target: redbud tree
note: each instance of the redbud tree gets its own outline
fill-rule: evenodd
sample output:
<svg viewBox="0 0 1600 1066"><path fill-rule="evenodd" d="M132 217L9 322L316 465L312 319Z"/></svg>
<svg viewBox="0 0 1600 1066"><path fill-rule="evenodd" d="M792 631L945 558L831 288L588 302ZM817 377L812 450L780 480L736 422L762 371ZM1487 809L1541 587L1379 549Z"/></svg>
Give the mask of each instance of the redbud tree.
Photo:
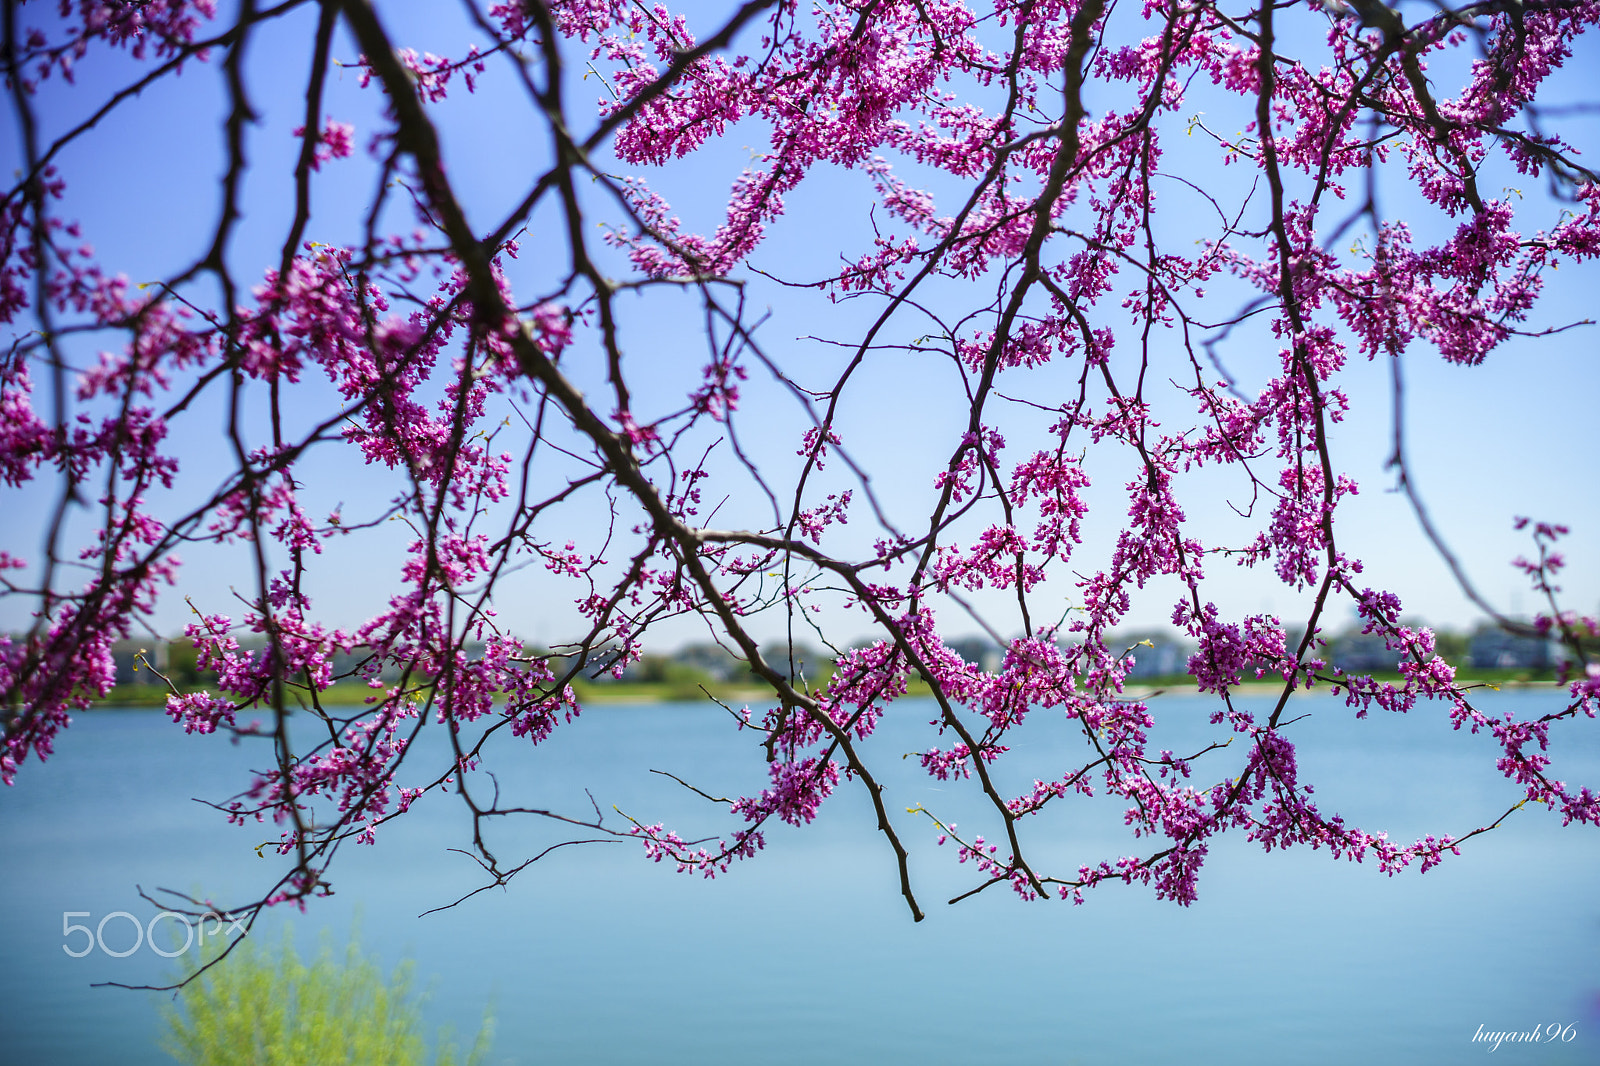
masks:
<svg viewBox="0 0 1600 1066"><path fill-rule="evenodd" d="M1543 606L1522 632L1564 643L1564 701L1540 718L1493 712L1435 651L1432 632L1402 620L1401 590L1370 588L1338 520L1357 488L1335 445L1355 370L1410 355L1475 367L1508 341L1566 328L1536 314L1546 273L1600 254L1600 186L1562 127L1583 109L1540 101L1600 12L1598 0L1357 1L1319 0L761 0L680 10L639 0L467 0L435 11L449 35L375 0L62 0L59 6L6 1L1 49L16 170L0 202L0 471L9 499L0 586L25 625L0 643L6 783L114 684L113 642L147 634L163 597L186 597L206 690L170 689L173 728L246 740L273 754L220 815L272 827L286 871L245 910L326 894L337 849L371 840L419 800L464 804L473 854L496 885L532 860L495 851L489 828L500 815L550 819L577 838L634 838L649 857L710 878L759 853L775 824L806 825L836 790L862 790L912 916L923 917L907 849L936 843L983 888L1075 902L1101 882L1139 883L1187 905L1212 841L1235 832L1269 850L1305 846L1392 872L1439 863L1486 826L1459 826L1405 844L1321 809L1297 771L1294 692L1330 688L1354 715L1441 715L1482 739L1483 767L1572 823L1600 823L1600 799L1551 769L1564 731L1593 728L1600 678L1583 644L1598 626L1558 604L1559 525L1530 523L1538 557L1522 562ZM510 810L489 771L500 748L557 745L581 711L573 680L626 667L665 626L718 642L747 666L766 698L728 708L767 787L711 800L723 827L712 836L589 808ZM103 168L200 166L100 145L148 97L213 106L184 136L204 145L207 198L143 225L152 245L199 232L180 265L148 278L96 252L68 160ZM1129 691L1130 650L1112 639L1139 597L1160 594L1162 614L1197 646L1186 670L1213 702L1210 743L1194 751L1151 750L1162 703ZM873 742L885 715L916 718L925 773L977 797L985 824L954 829L935 810L909 809L880 779L905 753ZM1094 798L1125 810L1130 850L1053 867L1038 857L1039 814ZM1008 767L1019 726L1047 714L1080 736L1082 757L1026 781ZM927 405L938 461L851 442L898 403ZM1394 663L1384 680L1331 667L1325 641L1336 613L1356 614ZM338 570L368 551L384 580L380 607L358 624L338 616ZM1224 611L1217 590L1259 571L1299 606L1294 617ZM1408 475L1404 428L1396 417L1390 478L1475 599ZM534 644L496 611L530 599L565 629ZM946 641L980 626L1004 645L990 671L962 659ZM773 650L771 634L834 649L826 677ZM189 557L228 559L232 587L184 585ZM808 228L813 256L762 256L787 225ZM807 337L772 325L786 299L805 303ZM1236 699L1246 678L1275 685L1268 709ZM1215 535L1196 517L1226 499L1233 523ZM448 737L443 762L418 755L425 730ZM295 122L267 122L267 98L291 101ZM1267 367L1256 387L1229 372L1242 359ZM333 686L364 686L364 703L326 699ZM917 368L887 390L880 366Z"/></svg>

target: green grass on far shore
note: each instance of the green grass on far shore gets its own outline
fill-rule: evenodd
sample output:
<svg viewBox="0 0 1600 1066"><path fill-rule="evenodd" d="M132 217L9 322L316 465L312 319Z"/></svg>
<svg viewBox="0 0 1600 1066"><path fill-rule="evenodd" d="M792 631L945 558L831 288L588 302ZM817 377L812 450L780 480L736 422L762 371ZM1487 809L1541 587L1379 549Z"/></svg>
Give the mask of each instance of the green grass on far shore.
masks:
<svg viewBox="0 0 1600 1066"><path fill-rule="evenodd" d="M703 685L689 682L610 682L598 684L580 680L571 684L580 704L687 702L701 702L713 697L731 705L740 705L761 698L767 690L754 685L707 682ZM118 685L105 697L97 702L102 705L135 708L165 707L170 690L158 685ZM319 703L332 707L360 706L376 695L381 697L386 689L372 689L364 684L340 682L319 694ZM288 702L297 705L305 701L304 692L291 689L287 696ZM426 688L418 686L416 690L419 695L426 693ZM206 686L196 686L197 692Z"/></svg>
<svg viewBox="0 0 1600 1066"><path fill-rule="evenodd" d="M665 682L591 682L578 679L572 686L581 704L699 703L714 698L734 707L770 699L770 691L751 683L673 681ZM1492 686L1554 685L1556 678L1552 671L1462 668L1457 678L1462 684ZM99 703L105 706L149 708L166 706L167 689L154 685L118 685ZM1158 690L1175 694L1194 690L1194 680L1187 673L1129 680L1128 695L1143 695ZM358 683L340 682L318 696L324 705L344 707L359 706L381 692ZM1244 691L1280 690L1283 682L1271 676L1258 680L1246 677ZM919 679L909 684L907 696L930 696L931 688ZM1399 682L1400 675L1391 671L1373 674L1378 681ZM298 703L297 693L293 693L290 701Z"/></svg>

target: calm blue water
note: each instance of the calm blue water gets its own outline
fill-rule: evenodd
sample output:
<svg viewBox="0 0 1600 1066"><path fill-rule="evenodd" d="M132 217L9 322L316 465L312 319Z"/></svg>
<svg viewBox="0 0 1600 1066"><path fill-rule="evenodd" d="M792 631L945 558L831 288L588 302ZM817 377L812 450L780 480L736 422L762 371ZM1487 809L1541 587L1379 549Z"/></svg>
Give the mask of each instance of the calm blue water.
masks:
<svg viewBox="0 0 1600 1066"><path fill-rule="evenodd" d="M1266 855L1230 838L1214 846L1192 909L1156 902L1145 888L1102 887L1080 908L985 895L950 908L942 900L971 884L910 817L901 818L927 920L914 925L898 895L892 860L856 787L839 795L812 829L770 833L767 854L711 884L647 863L633 844L562 849L500 889L439 915L416 916L477 886L470 861L445 849L463 842L464 821L448 797L432 797L370 847L347 850L333 872L337 895L306 914L265 918L254 935L273 937L290 920L303 955L313 953L320 928L342 938L359 909L363 943L390 963L413 957L421 983L436 979L427 1018L468 1034L495 1002L495 1063L1186 1063L1462 1063L1489 1053L1474 1032L1573 1023L1578 1037L1567 1045L1501 1046L1489 1062L1600 1063L1600 834L1527 809L1429 874L1393 878L1313 852ZM152 981L172 966L144 948L124 959L63 953L62 911L151 915L134 886L200 890L221 902L261 892L275 860L256 857L261 828L234 829L190 797L226 798L264 753L182 733L157 711L80 715L47 766L31 764L0 800L1 1061L8 1063L162 1063L151 994L89 988L92 981ZM670 770L719 796L760 786L762 766L719 708L595 707L538 751L517 750L494 764L507 800L581 812L586 790L642 819L717 832L707 804L647 769ZM1317 782L1322 808L1407 841L1426 831L1462 832L1504 811L1517 791L1495 775L1490 741L1454 734L1433 713L1355 723L1337 700L1299 699L1302 778ZM975 805L895 758L927 742L916 730L929 706L906 700L874 745L898 812L918 801L976 830ZM1036 857L1066 869L1133 850L1114 806L1078 806L1033 827ZM1009 785L1063 765L1081 745L1043 714L1032 723ZM1600 785L1600 724L1584 720L1563 730L1562 778ZM1203 735L1208 701L1164 696L1156 744L1179 749ZM547 824L506 825L495 840L503 857L524 856L557 839ZM1532 714L1557 705L1551 693L1499 693L1487 705ZM131 945L132 929L118 918L107 938Z"/></svg>

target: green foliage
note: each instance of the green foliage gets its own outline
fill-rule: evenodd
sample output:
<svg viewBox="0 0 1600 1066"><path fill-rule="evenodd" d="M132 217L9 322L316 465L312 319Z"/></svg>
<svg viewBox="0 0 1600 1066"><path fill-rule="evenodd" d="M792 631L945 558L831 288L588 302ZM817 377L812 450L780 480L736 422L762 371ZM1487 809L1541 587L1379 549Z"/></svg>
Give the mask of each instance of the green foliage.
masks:
<svg viewBox="0 0 1600 1066"><path fill-rule="evenodd" d="M657 655L644 655L640 660L636 680L647 683L663 683L693 689L702 684L711 684L711 678L702 671L688 664L677 662L665 656Z"/></svg>
<svg viewBox="0 0 1600 1066"><path fill-rule="evenodd" d="M1470 638L1467 634L1451 630L1435 630L1435 648L1438 655L1459 668L1468 665Z"/></svg>
<svg viewBox="0 0 1600 1066"><path fill-rule="evenodd" d="M185 692L216 685L217 679L214 672L200 670L198 666L198 646L191 640L172 640L167 647L166 675L172 683Z"/></svg>
<svg viewBox="0 0 1600 1066"><path fill-rule="evenodd" d="M258 948L255 939L245 939L228 957L192 979L163 1011L167 1027L161 1046L186 1066L287 1066L339 1064L354 1066L411 1066L428 1061L421 1026L421 998L412 992L412 963L402 963L386 979L375 957L364 956L354 934L340 963L326 941L315 961L307 966L295 953L288 929L279 947ZM437 1066L483 1063L487 1054L492 1025L486 1012L484 1024L464 1061L446 1033L440 1033ZM189 975L198 967L186 957Z"/></svg>

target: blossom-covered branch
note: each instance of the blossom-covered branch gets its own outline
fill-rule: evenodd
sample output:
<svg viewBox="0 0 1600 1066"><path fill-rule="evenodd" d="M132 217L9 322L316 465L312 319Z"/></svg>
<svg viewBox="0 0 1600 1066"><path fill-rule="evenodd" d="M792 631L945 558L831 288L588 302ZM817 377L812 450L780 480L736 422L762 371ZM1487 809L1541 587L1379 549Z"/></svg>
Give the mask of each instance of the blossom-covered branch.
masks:
<svg viewBox="0 0 1600 1066"><path fill-rule="evenodd" d="M0 479L29 516L0 555L0 590L30 621L0 644L6 783L113 685L112 643L151 630L162 602L187 594L205 691L170 684L175 725L270 745L271 763L217 808L234 822L271 824L287 869L247 910L327 893L336 852L447 792L470 813L472 858L497 886L551 850L502 860L490 842L496 818L537 817L585 840L641 840L648 858L711 877L762 851L772 820L806 826L841 788L866 793L911 914L923 917L907 856L928 829L988 886L1076 901L1102 881L1138 882L1187 905L1213 840L1233 831L1269 850L1305 845L1389 871L1434 865L1488 825L1455 827L1403 845L1321 809L1299 773L1291 694L1323 685L1352 712L1437 713L1485 738L1484 767L1575 823L1600 822L1596 794L1549 771L1561 732L1590 727L1600 696L1596 622L1561 606L1557 524L1533 524L1538 559L1519 561L1547 608L1523 629L1562 642L1567 705L1533 722L1484 709L1391 590L1369 588L1339 516L1361 489L1338 452L1352 360L1399 362L1407 352L1475 367L1508 341L1564 328L1535 314L1546 273L1600 255L1600 185L1544 107L1547 85L1600 14L1597 0L1417 7L1070 0L751 1L716 18L623 0L464 3L466 45L440 55L391 6L364 0L106 2L59 10L6 3L1 56L22 157L0 204ZM622 672L655 634L687 626L732 651L767 695L730 718L756 736L757 785L741 795L697 791L725 827L699 840L651 820L503 801L492 761L503 746L560 744L584 673ZM211 220L183 265L136 285L90 245L69 161L159 83L181 90L218 77L227 102L210 135L223 163ZM1114 633L1158 589L1163 613L1198 645L1187 672L1215 701L1212 738L1184 758L1150 746L1162 707L1128 688L1135 657ZM989 827L968 837L934 811L895 803L878 726L887 714L919 718L926 774L973 790ZM1044 813L1099 797L1123 809L1134 853L1047 863L1036 845ZM1334 609L1352 609L1393 658L1395 680L1339 672L1320 655ZM923 404L947 431L928 477L871 431L897 402ZM533 154L488 194L454 127L476 114ZM1012 771L1022 725L1044 715L1082 741L1082 755L1041 778ZM1215 590L1243 567L1269 573L1304 613L1229 616ZM709 225L683 221L671 202L723 163L735 137L756 142ZM846 226L823 266L770 251L818 196ZM353 623L326 602L353 550L387 574L382 609ZM275 69L307 72L280 130L252 49L273 33ZM1397 399L1392 464L1425 529L1466 584L1412 477ZM533 596L565 632L533 646L496 612ZM295 145L273 206L262 206L258 164L274 131ZM969 622L1006 638L990 669L962 659L949 636ZM792 297L814 336L785 341L753 307ZM232 590L186 584L180 554L230 561ZM793 650L811 636L833 649L832 672L813 685ZM1432 215L1400 221L1382 206L1396 179ZM1501 173L1549 180L1547 196L1491 195ZM1270 680L1277 698L1265 713L1235 700L1244 681ZM1221 486L1236 522L1222 530L1198 516ZM897 399L880 382L907 358L919 369ZM439 730L449 757L427 763L417 739Z"/></svg>

